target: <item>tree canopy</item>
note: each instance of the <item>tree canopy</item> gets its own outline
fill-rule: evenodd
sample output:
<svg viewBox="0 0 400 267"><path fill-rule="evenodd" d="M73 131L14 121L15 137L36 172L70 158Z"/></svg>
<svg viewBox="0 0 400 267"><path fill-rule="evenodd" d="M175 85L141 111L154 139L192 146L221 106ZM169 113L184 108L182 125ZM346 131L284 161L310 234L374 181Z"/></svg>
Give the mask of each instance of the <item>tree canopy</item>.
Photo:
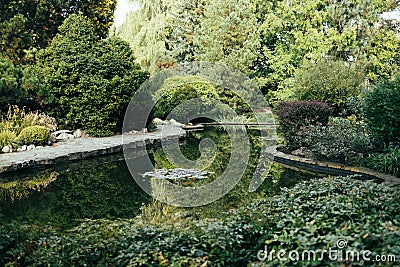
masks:
<svg viewBox="0 0 400 267"><path fill-rule="evenodd" d="M331 0L296 1L278 0L267 3L257 0L253 0L257 5L257 14L261 29L260 39L262 46L256 68L266 90L283 89L286 79L293 77L296 70L306 60L318 61L327 57L334 59L346 61L356 61L366 65L367 75L373 79L389 74L394 64L389 58L398 57L399 40L396 36L396 29L384 21L380 16L382 12L394 8L393 1L383 1L373 0L363 1L343 0L339 1ZM388 42L383 49L381 41L384 37Z"/></svg>
<svg viewBox="0 0 400 267"><path fill-rule="evenodd" d="M248 71L256 57L259 44L256 18L250 0L237 1L229 0L220 0L216 1L202 0L191 1L185 0L174 1L162 0L154 1L139 1L141 8L131 13L124 24L116 31L116 35L129 42L137 58L137 62L143 67L153 73L158 70L178 62L196 60L216 62L221 62L246 72Z"/></svg>
<svg viewBox="0 0 400 267"><path fill-rule="evenodd" d="M16 63L24 63L34 60L30 55L38 49L45 48L51 41L57 32L58 28L67 17L71 14L81 13L89 18L94 25L96 34L99 38L103 38L108 35L108 31L113 22L114 11L116 6L116 0L102 0L98 1L82 0L70 0L66 1L54 0L13 0L9 1L1 1L0 4L0 32L1 52L3 56L11 59Z"/></svg>

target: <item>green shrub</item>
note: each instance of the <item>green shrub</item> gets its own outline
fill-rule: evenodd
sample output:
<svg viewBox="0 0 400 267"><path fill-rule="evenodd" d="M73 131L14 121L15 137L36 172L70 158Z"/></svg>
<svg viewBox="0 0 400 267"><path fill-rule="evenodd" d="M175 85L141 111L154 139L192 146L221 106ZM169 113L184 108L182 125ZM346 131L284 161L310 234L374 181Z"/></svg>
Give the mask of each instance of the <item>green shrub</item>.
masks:
<svg viewBox="0 0 400 267"><path fill-rule="evenodd" d="M27 92L25 88L23 88L22 83L23 75L23 71L20 67L15 67L12 61L8 59L4 59L2 55L0 55L0 113L7 111L7 106L10 105L19 103L27 96Z"/></svg>
<svg viewBox="0 0 400 267"><path fill-rule="evenodd" d="M195 76L174 76L176 77L169 78L164 81L163 85L156 93L155 98L161 96L161 97L154 106L154 116L164 119L174 110L174 116L170 117L185 123L188 118L197 114L196 110L203 110L207 106L212 108L212 103L207 100L210 99L218 99L219 97L215 86L203 78ZM205 106L203 107L198 103L197 107L193 105L185 107L185 108L177 106L193 98L200 98Z"/></svg>
<svg viewBox="0 0 400 267"><path fill-rule="evenodd" d="M287 142L287 146L292 149L298 148L302 146L301 133L301 129L307 126L312 125L326 125L333 110L328 104L315 101L290 101L288 102L279 102L274 110L276 115L278 116L279 124L279 130L285 138Z"/></svg>
<svg viewBox="0 0 400 267"><path fill-rule="evenodd" d="M266 245L269 252L275 250L274 258L257 266L338 266L338 262L329 260L326 253L323 260L311 261L280 261L276 256L278 251L283 249L288 253L292 250L298 251L300 255L303 251L310 250L319 251L319 257L322 250L339 250L336 244L339 239L344 239L348 245L342 251L359 251L361 260L361 252L369 249L372 253L370 257L371 261L343 260L339 265L348 266L377 266L373 259L377 255L396 255L396 261L400 251L399 239L400 233L399 223L400 217L400 194L398 189L393 188L370 181L358 181L353 177L340 177L312 180L303 182L290 189L284 188L280 194L269 199L264 199L249 206L242 210L240 214L250 213L250 219L265 230L259 244L259 249L264 250ZM395 262L386 262L387 266L395 266Z"/></svg>
<svg viewBox="0 0 400 267"><path fill-rule="evenodd" d="M398 77L394 80L389 80L383 81L375 85L372 91L366 94L365 101L364 115L370 131L375 140L382 144L390 145L388 143L400 143L400 77Z"/></svg>
<svg viewBox="0 0 400 267"><path fill-rule="evenodd" d="M372 153L366 158L362 161L363 166L373 169L379 172L384 173L391 174L400 177L400 147L394 147L390 146L385 153Z"/></svg>
<svg viewBox="0 0 400 267"><path fill-rule="evenodd" d="M0 130L0 151L5 146L9 146L10 148L14 148L18 146L16 140L17 137L15 133L7 129L2 129L4 130Z"/></svg>
<svg viewBox="0 0 400 267"><path fill-rule="evenodd" d="M303 100L314 100L329 103L333 108L334 106L336 112L340 112L344 108L346 101L349 97L356 96L360 93L364 86L364 78L362 69L356 65L341 61L326 60L322 60L315 63L311 62L307 62L296 72L294 80L294 86L299 95L299 98Z"/></svg>
<svg viewBox="0 0 400 267"><path fill-rule="evenodd" d="M105 40L98 40L93 26L86 17L78 15L70 15L59 29L58 33L49 46L38 53L37 69L54 100L45 105L46 112L57 119L63 128L74 129L82 129L92 136L106 136L114 134L122 129L123 117L129 102L140 85L148 78L148 74L142 71L135 61L132 50L127 43L117 38L109 38Z"/></svg>
<svg viewBox="0 0 400 267"><path fill-rule="evenodd" d="M363 116L364 100L362 97L358 96L354 96L347 99L343 109L339 114L339 116L343 117L352 118L357 121L361 121L363 120Z"/></svg>
<svg viewBox="0 0 400 267"><path fill-rule="evenodd" d="M23 144L28 145L32 144L38 146L42 146L47 145L50 138L50 130L42 126L30 126L23 129L22 130L18 136L18 141L19 141Z"/></svg>
<svg viewBox="0 0 400 267"><path fill-rule="evenodd" d="M300 136L301 136L306 151L312 155L312 157L318 160L325 160L343 163L348 163L352 164L356 163L358 159L363 158L370 151L372 147L370 139L367 135L363 126L349 120L341 118L333 118L327 126L310 125L309 127L304 128Z"/></svg>

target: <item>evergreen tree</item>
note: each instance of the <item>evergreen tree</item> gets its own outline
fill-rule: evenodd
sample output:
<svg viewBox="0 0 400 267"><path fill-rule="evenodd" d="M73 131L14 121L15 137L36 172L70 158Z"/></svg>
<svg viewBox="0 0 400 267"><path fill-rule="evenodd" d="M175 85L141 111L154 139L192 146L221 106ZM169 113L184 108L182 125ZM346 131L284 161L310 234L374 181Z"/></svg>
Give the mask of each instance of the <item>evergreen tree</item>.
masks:
<svg viewBox="0 0 400 267"><path fill-rule="evenodd" d="M45 106L48 113L58 119L63 127L74 129L80 128L85 130L93 136L100 136L111 135L120 130L123 116L126 108L137 88L147 79L148 75L140 70L139 66L135 64L132 52L127 43L117 38L110 38L106 40L98 40L94 26L85 16L71 15L66 19L48 48L39 52L37 67L43 81L55 99Z"/></svg>
<svg viewBox="0 0 400 267"><path fill-rule="evenodd" d="M18 105L21 107L26 107L30 109L35 109L40 108L40 104L44 98L50 97L46 93L42 84L36 75L32 67L28 66L24 67L19 66L15 66L12 60L0 57L0 113L7 111L10 105Z"/></svg>
<svg viewBox="0 0 400 267"><path fill-rule="evenodd" d="M259 34L253 7L249 1L245 0L236 1L234 0L216 0L209 3L206 8L204 13L204 17L199 28L195 33L194 44L196 48L195 57L198 60L216 62L221 62L240 70L248 73L250 68L257 56L257 50L259 46Z"/></svg>
<svg viewBox="0 0 400 267"><path fill-rule="evenodd" d="M176 0L170 10L170 11L167 15L166 22L168 30L167 42L167 46L173 59L178 62L193 61L195 58L195 51L200 50L194 43L195 35L199 28L204 18L205 9L210 0Z"/></svg>
<svg viewBox="0 0 400 267"><path fill-rule="evenodd" d="M108 30L112 24L114 12L117 0L102 0L98 1L82 0L70 0L66 1L54 0L16 0L4 1L0 1L0 33L1 51L4 57L8 57L16 63L26 63L31 61L35 58L30 57L29 49L33 51L46 47L55 35L58 28L69 14L80 13L88 17L94 25L96 34L99 38L103 38L107 36Z"/></svg>

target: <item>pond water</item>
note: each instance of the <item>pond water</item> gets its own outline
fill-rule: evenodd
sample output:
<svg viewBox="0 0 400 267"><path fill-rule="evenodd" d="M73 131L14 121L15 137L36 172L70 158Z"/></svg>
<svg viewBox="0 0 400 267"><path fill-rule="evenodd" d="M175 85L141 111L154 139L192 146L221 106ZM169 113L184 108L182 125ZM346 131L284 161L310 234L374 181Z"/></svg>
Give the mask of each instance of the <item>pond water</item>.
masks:
<svg viewBox="0 0 400 267"><path fill-rule="evenodd" d="M133 218L140 214L142 205L150 203L153 199L143 191L135 182L127 167L122 154L118 154L94 159L50 169L3 177L0 184L0 199L1 203L0 214L0 220L4 222L15 221L38 225L50 225L59 229L67 229L76 225L83 219L106 219ZM214 203L195 208L187 208L186 210L199 217L218 217L221 212L241 206L257 198L267 197L275 194L283 187L290 187L302 180L316 178L317 174L311 174L293 170L284 166L274 163L262 184L255 192L248 192L249 184L257 157L257 147L253 141L251 159L244 176L232 191ZM210 138L216 143L217 151L214 163L207 167L207 171L217 176L225 167L229 158L227 139L225 134L214 131L206 131L194 135L180 144L181 152L190 159L196 159L200 157L199 146L201 139L205 137ZM137 177L155 169L171 169L175 167L168 159L161 148L148 149L149 156L154 166L143 165L139 164L147 155L135 155L135 161L143 168L133 175ZM205 178L199 182L207 182Z"/></svg>

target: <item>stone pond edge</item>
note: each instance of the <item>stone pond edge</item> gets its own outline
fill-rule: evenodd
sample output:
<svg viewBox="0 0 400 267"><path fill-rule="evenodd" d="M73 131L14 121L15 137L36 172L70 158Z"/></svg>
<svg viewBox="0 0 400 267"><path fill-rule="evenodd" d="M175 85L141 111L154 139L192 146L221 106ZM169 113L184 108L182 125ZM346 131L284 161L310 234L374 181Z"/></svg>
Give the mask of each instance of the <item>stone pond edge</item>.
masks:
<svg viewBox="0 0 400 267"><path fill-rule="evenodd" d="M300 169L305 170L316 173L321 173L331 175L338 175L342 176L355 175L360 175L362 179L373 179L388 185L392 187L400 187L400 179L391 175L383 174L367 168L348 166L336 163L328 162L322 162L310 159L288 154L276 150L273 152L274 156L274 161L286 165L295 167Z"/></svg>
<svg viewBox="0 0 400 267"><path fill-rule="evenodd" d="M0 160L0 174L4 174L32 169L48 168L53 166L75 162L91 158L118 153L122 152L124 146L131 148L136 148L145 146L149 147L156 146L162 142L174 139L187 137L186 131L178 127L170 127L173 131L168 134L162 134L158 135L153 133L144 134L135 140L131 140L124 144L122 142L122 136L117 136L101 138L91 138L97 140L109 140L114 137L114 141L105 147L100 145L94 148L87 148L83 147L77 151L61 153L54 156L47 156L31 159L11 161L2 164ZM321 162L310 159L288 154L278 151L274 148L272 152L274 156L275 161L282 164L317 173L321 173L331 175L339 175L343 176L352 175L361 175L361 179L371 179L388 184L393 187L400 187L400 179L390 175L384 174L365 168L348 166L330 162ZM121 140L116 142L115 140Z"/></svg>
<svg viewBox="0 0 400 267"><path fill-rule="evenodd" d="M130 149L139 148L145 146L149 148L159 145L162 142L186 137L186 132L180 128L176 127L170 127L172 128L176 128L173 132L167 133L156 133L152 132L135 136L125 135L128 137L123 140L122 136L116 136L100 138L85 138L88 139L95 140L97 143L102 144L101 140L113 140L106 145L98 145L94 148L89 146L88 147L82 146L75 151L70 151L60 152L55 155L42 155L36 158L18 159L14 160L12 157L20 153L34 152L32 151L17 152L14 154L2 154L8 156L9 161L2 162L2 155L0 155L0 175L3 175L23 171L49 168L58 165L66 164L97 157L119 153L123 151L123 147ZM53 147L49 147L55 150L58 148ZM129 140L129 136L134 140Z"/></svg>

